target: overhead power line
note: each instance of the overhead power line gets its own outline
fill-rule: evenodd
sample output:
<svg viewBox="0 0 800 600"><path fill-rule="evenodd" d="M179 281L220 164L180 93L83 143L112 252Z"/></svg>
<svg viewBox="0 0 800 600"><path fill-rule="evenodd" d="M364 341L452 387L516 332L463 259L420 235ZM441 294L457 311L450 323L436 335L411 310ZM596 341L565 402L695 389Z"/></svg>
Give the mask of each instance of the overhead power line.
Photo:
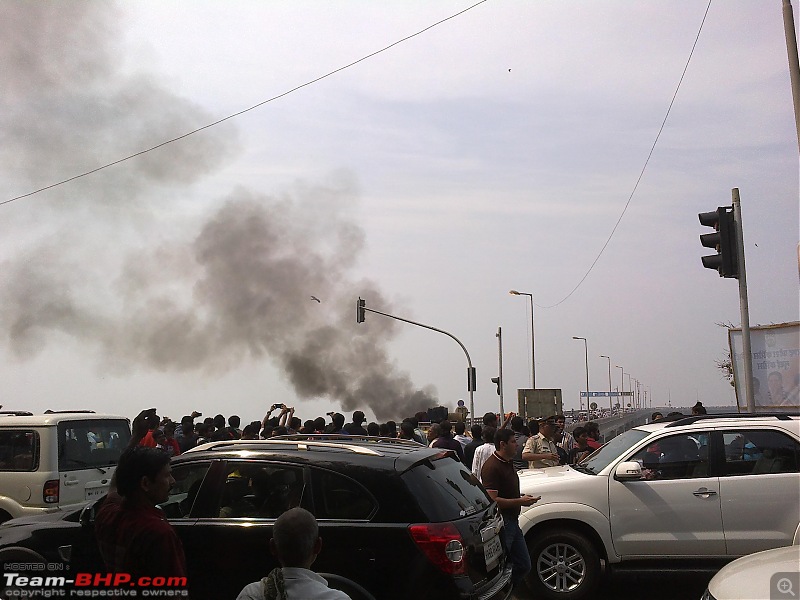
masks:
<svg viewBox="0 0 800 600"><path fill-rule="evenodd" d="M641 170L637 179L620 215L607 239L587 271L573 289L563 298L555 304L545 306L536 304L540 308L553 308L558 306L570 298L585 281L597 263L612 239L622 220L636 192L655 149L661 134L663 131L678 93L687 71L694 52L696 47L711 5L711 0L709 0L698 31L688 57L679 81L674 92L663 120Z"/></svg>
<svg viewBox="0 0 800 600"><path fill-rule="evenodd" d="M98 167L18 196L0 202L1 206L65 184L127 161L167 145L173 143L237 117L320 81L369 59L428 31L473 9L490 0L480 0L474 4L456 13L438 21L416 32L352 62L263 101L213 122L135 153L113 161Z"/></svg>

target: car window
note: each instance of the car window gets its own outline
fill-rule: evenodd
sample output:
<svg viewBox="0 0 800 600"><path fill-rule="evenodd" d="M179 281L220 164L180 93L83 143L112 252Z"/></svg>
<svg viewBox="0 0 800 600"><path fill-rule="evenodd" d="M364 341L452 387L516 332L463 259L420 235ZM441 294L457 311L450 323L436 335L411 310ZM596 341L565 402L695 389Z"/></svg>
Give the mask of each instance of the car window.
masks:
<svg viewBox="0 0 800 600"><path fill-rule="evenodd" d="M591 472L597 474L650 434L648 432L635 429L631 429L615 437L580 463Z"/></svg>
<svg viewBox="0 0 800 600"><path fill-rule="evenodd" d="M318 469L312 469L312 484L315 491L314 500L314 515L318 519L368 520L377 511L377 505L375 500L372 496L363 486L349 478L337 473Z"/></svg>
<svg viewBox="0 0 800 600"><path fill-rule="evenodd" d="M210 465L206 462L183 465L172 466L172 473L175 483L170 491L168 500L160 505L167 517L171 519L188 517Z"/></svg>
<svg viewBox="0 0 800 600"><path fill-rule="evenodd" d="M302 468L289 465L265 463L241 462L228 462L224 483L221 487L217 515L222 518L256 518L275 519L288 509L302 505L305 486Z"/></svg>
<svg viewBox="0 0 800 600"><path fill-rule="evenodd" d="M492 501L475 476L459 461L449 453L435 460L423 460L402 475L410 490L431 522L444 522L460 518L488 508Z"/></svg>
<svg viewBox="0 0 800 600"><path fill-rule="evenodd" d="M636 453L629 459L639 463L642 467L643 478L650 480L679 479L705 477L709 476L709 432L702 431L689 434L677 434L659 438Z"/></svg>
<svg viewBox="0 0 800 600"><path fill-rule="evenodd" d="M13 429L11 430L0 430L0 471L34 471L38 468L39 452L39 437L37 432L32 430Z"/></svg>
<svg viewBox="0 0 800 600"><path fill-rule="evenodd" d="M88 419L79 421L71 420L58 422L58 459L59 471L68 471L99 467L109 467L116 464L122 451L126 448L130 439L130 430L128 422L123 419Z"/></svg>
<svg viewBox="0 0 800 600"><path fill-rule="evenodd" d="M800 445L786 434L772 430L754 430L723 431L723 440L725 451L725 460L722 472L723 476L731 476L747 474L791 473L798 472L798 455L800 455Z"/></svg>

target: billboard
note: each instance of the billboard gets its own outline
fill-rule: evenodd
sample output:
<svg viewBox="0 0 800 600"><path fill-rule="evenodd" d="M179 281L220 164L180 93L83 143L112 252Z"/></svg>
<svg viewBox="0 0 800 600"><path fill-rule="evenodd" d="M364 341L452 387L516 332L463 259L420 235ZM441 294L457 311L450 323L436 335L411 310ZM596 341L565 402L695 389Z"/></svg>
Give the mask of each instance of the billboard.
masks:
<svg viewBox="0 0 800 600"><path fill-rule="evenodd" d="M516 391L518 391L518 414L526 419L546 417L561 414L563 413L562 389L541 389L521 388Z"/></svg>
<svg viewBox="0 0 800 600"><path fill-rule="evenodd" d="M777 410L789 408L800 409L800 322L794 322L767 326L750 327L753 379L754 404L757 411ZM729 341L734 377L737 404L740 409L746 410L747 406L744 381L744 361L741 329L730 328L729 333Z"/></svg>

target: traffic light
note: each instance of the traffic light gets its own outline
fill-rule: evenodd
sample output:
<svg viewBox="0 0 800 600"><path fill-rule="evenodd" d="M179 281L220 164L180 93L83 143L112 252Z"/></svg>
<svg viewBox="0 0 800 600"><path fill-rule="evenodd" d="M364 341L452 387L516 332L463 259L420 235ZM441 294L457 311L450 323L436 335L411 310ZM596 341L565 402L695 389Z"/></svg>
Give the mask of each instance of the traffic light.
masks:
<svg viewBox="0 0 800 600"><path fill-rule="evenodd" d="M357 303L357 323L361 323L365 322L365 300L359 297Z"/></svg>
<svg viewBox="0 0 800 600"><path fill-rule="evenodd" d="M500 377L492 377L491 380L495 385L496 383L497 388L496 390L498 395L500 395L501 391L500 386Z"/></svg>
<svg viewBox="0 0 800 600"><path fill-rule="evenodd" d="M715 249L718 253L715 255L703 256L701 260L704 267L717 270L722 278L739 278L738 252L736 238L736 228L732 206L718 207L716 211L697 214L701 225L715 228L715 233L701 234L700 239L702 246Z"/></svg>
<svg viewBox="0 0 800 600"><path fill-rule="evenodd" d="M476 382L477 382L476 371L475 367L468 367L467 371L468 379L468 391L472 391L472 392L476 391L477 387Z"/></svg>

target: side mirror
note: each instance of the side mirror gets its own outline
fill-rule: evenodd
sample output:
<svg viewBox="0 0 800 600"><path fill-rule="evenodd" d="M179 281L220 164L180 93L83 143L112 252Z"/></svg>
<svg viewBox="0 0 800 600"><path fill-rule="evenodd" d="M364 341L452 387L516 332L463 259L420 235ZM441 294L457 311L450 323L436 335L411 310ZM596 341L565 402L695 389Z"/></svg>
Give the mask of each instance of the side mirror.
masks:
<svg viewBox="0 0 800 600"><path fill-rule="evenodd" d="M640 480L642 477L642 469L640 464L635 461L626 461L620 463L615 470L615 478L618 480Z"/></svg>

